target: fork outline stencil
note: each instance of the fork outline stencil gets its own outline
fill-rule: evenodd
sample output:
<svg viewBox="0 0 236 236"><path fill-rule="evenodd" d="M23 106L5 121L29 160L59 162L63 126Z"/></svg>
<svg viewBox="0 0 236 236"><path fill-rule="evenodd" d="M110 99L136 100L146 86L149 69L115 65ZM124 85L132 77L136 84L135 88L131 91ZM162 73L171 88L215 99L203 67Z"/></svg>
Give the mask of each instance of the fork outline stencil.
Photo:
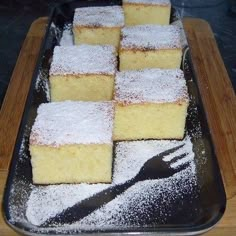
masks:
<svg viewBox="0 0 236 236"><path fill-rule="evenodd" d="M176 173L185 169L189 166L189 162L184 163L176 168L171 167L171 163L172 164L181 159L185 157L188 154L182 154L173 158L168 162L163 160L164 157L176 151L185 145L183 144L162 152L154 156L147 160L141 168L137 175L131 179L123 183L115 185L112 185L108 188L102 191L97 193L90 197L85 199L78 203L66 209L62 212L53 217L50 218L44 222L41 226L48 226L52 225L56 223L63 224L67 224L75 222L80 220L107 203L111 201L116 197L125 191L137 182L146 180L155 179L165 178L173 176ZM157 164L159 168L157 172ZM80 210L78 213L78 208Z"/></svg>

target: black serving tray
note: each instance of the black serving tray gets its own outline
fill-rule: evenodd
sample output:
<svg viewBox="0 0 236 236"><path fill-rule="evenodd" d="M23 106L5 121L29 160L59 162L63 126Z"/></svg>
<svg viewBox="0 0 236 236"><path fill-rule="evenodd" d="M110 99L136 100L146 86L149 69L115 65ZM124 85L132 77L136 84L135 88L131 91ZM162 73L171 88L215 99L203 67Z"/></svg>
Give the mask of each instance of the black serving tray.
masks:
<svg viewBox="0 0 236 236"><path fill-rule="evenodd" d="M182 66L187 82L190 98L190 102L186 124L186 132L191 138L195 160L197 176L197 182L196 191L190 194L186 194L183 198L176 200L169 215L164 222L160 220L149 218L140 220L139 224L129 227L125 224L114 227L106 227L94 228L83 230L60 229L60 227L40 226L36 226L30 223L26 217L26 204L32 190L32 176L28 144L30 131L36 116L36 112L38 107L41 103L48 102L48 97L46 92L48 73L50 66L53 49L59 43L62 33L64 27L72 22L74 11L76 7L93 6L120 5L122 1L84 0L79 1L72 1L59 5L54 8L50 17L45 39L42 47L37 67L36 67L17 139L6 187L4 198L4 209L6 222L17 231L27 235L55 235L102 234L138 234L191 235L200 234L212 228L220 219L225 211L226 199L224 188L220 173L202 103L198 90L197 83L191 63L191 56L187 48L185 49ZM176 19L172 10L172 20ZM153 202L152 208L155 212L155 204ZM175 207L182 210L175 211ZM163 204L158 199L158 204ZM41 186L33 186L37 188Z"/></svg>

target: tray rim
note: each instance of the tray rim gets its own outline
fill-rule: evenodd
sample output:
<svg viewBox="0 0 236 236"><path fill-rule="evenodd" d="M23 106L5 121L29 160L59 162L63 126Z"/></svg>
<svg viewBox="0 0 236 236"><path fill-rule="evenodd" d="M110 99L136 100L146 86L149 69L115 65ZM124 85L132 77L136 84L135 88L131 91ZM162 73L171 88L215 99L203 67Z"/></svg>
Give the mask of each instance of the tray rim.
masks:
<svg viewBox="0 0 236 236"><path fill-rule="evenodd" d="M17 232L23 233L27 235L37 235L42 234L41 232L37 233L24 230L27 228L20 228L11 223L10 218L8 207L11 184L14 176L14 172L17 162L17 155L19 151L24 132L23 132L28 118L29 108L32 101L33 94L34 88L38 74L45 50L47 42L48 36L50 33L50 28L53 22L53 16L57 8L70 3L75 2L75 0L71 0L63 3L55 3L49 15L45 34L42 42L34 71L30 85L29 91L25 105L17 136L16 142L10 165L9 172L7 178L3 199L4 218L6 223ZM224 190L224 186L221 173L220 172L219 163L216 156L214 144L210 134L210 142L211 144L216 167L218 169L217 173L217 177L221 183L220 187L224 196L224 208L219 213L217 217L210 221L206 223L202 224L198 226L191 227L194 231L190 232L186 230L182 230L178 228L173 228L178 231L168 230L161 228L156 231L126 231L128 230L113 232L107 231L85 232L78 233L70 235L81 235L100 234L98 233L113 235L124 234L128 233L137 234L153 234L154 232L158 234L179 235L193 235L205 233L211 229L217 224L224 214L226 207L226 195ZM206 117L205 108L203 104L201 96L200 97L200 104L201 108L204 112L204 118L207 125L209 131L209 123ZM197 82L197 77L193 65L191 58L190 60L191 68L195 79ZM197 89L200 96L199 86L196 82L196 84ZM88 0L88 2L96 2L96 0ZM44 235L55 235L53 234L43 234ZM54 234L57 235L66 235L64 234Z"/></svg>

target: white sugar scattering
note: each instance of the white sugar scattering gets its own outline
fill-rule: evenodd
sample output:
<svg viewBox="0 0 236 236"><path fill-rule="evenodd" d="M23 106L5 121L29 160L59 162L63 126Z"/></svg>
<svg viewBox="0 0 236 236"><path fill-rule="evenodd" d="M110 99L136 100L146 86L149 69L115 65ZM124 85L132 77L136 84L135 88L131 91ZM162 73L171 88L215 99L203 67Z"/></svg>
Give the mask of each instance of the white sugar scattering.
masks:
<svg viewBox="0 0 236 236"><path fill-rule="evenodd" d="M50 70L50 75L68 75L89 74L101 74L114 75L116 71L117 62L116 55L116 50L114 46L108 45L82 45L78 46L56 46L54 49L53 58Z"/></svg>
<svg viewBox="0 0 236 236"><path fill-rule="evenodd" d="M46 97L46 100L49 101L50 101L50 90L49 86L48 73L43 69L41 69L38 74L38 75L36 79L35 88L37 92L43 91Z"/></svg>
<svg viewBox="0 0 236 236"><path fill-rule="evenodd" d="M180 31L180 41L183 49L184 48L187 46L188 46L188 42L187 41L185 32L183 27L182 20L177 20L173 22L172 21L171 25L175 25L175 26L179 27Z"/></svg>
<svg viewBox="0 0 236 236"><path fill-rule="evenodd" d="M165 26L155 25L137 25L139 26L134 26L124 27L121 32L122 32L121 48L126 49L136 49L145 50L166 49L172 49L181 48L181 40L180 31L179 27L172 25Z"/></svg>
<svg viewBox="0 0 236 236"><path fill-rule="evenodd" d="M101 27L123 27L124 25L124 14L123 10L121 6L107 6L103 7L87 7L79 8L75 9L75 11L73 23L74 26L80 26Z"/></svg>
<svg viewBox="0 0 236 236"><path fill-rule="evenodd" d="M146 70L130 71L119 72L116 74L115 87L115 100L119 102L128 103L135 103L150 102L157 103L170 102L174 102L182 100L188 100L188 96L186 83L183 72L179 69L168 69L164 70L158 69L144 69Z"/></svg>
<svg viewBox="0 0 236 236"><path fill-rule="evenodd" d="M79 202L109 187L109 184L85 184L69 185L63 184L61 185L44 186L36 188L32 191L27 204L26 216L32 224L36 225L40 225L48 219L57 215L57 214Z"/></svg>
<svg viewBox="0 0 236 236"><path fill-rule="evenodd" d="M173 140L174 141L166 140L155 140L145 141L119 142L116 147L116 155L114 169L113 179L113 183L117 184L122 183L128 180L133 178L139 171L146 161L158 154L166 150L182 145L185 145L173 153L165 157L164 161L170 161L173 157L178 156L182 154L186 154L188 161L193 161L194 155L192 149L192 144L188 135L183 141L179 141ZM132 163L132 165L129 164Z"/></svg>
<svg viewBox="0 0 236 236"><path fill-rule="evenodd" d="M50 26L50 31L49 31L52 37L55 38L57 43L61 42L60 41L61 33L61 29L52 22Z"/></svg>
<svg viewBox="0 0 236 236"><path fill-rule="evenodd" d="M158 218L159 222L165 222L167 217L171 215L170 209L175 212L176 208L176 199L184 198L184 194L187 192L191 193L196 186L197 182L194 172L194 165L190 163L190 167L167 179L149 180L138 182L132 186L122 194L117 197L112 201L102 207L80 221L65 227L74 229L89 230L93 229L98 230L107 229L116 227L119 229L121 227L143 227L146 218ZM156 205L159 201L162 205ZM155 215L151 213L155 210ZM155 204L155 208L153 208L153 204Z"/></svg>
<svg viewBox="0 0 236 236"><path fill-rule="evenodd" d="M183 170L176 173L168 178L151 180L146 180L137 182L115 198L79 221L71 224L63 224L51 226L50 229L54 228L59 232L64 232L73 230L76 232L83 230L102 230L112 228L143 226L147 218L157 218L159 222L165 222L170 215L172 211L181 210L181 208L176 209L176 202L180 199L184 199L185 194L195 194L197 184L196 175L196 170L190 137L187 137L181 141L156 140L142 141L118 142L116 149L116 156L114 166L114 173L112 185L106 184L99 184L57 185L37 187L33 190L27 203L27 217L30 222L35 225L41 225L48 219L61 213L66 209L83 200L109 187L126 182L134 177L138 174L144 163L155 155L172 148L183 145L179 150L172 154L172 157L166 156L165 161L169 161L175 156L184 153L188 159L189 166ZM178 163L178 165L183 165L184 161ZM161 206L157 204L161 202ZM45 229L41 229L41 233Z"/></svg>
<svg viewBox="0 0 236 236"><path fill-rule="evenodd" d="M140 4L155 5L162 5L164 6L172 4L170 2L170 0L123 0L124 3L129 3Z"/></svg>
<svg viewBox="0 0 236 236"><path fill-rule="evenodd" d="M9 222L13 224L14 224L17 222L26 223L27 225L28 221L25 216L25 210L27 207L26 205L33 186L26 181L23 180L23 178L19 180L14 179L13 182L9 199L9 204L8 202L9 210L9 214L11 217L9 218ZM17 169L16 172L18 171ZM20 195L19 193L20 191Z"/></svg>
<svg viewBox="0 0 236 236"><path fill-rule="evenodd" d="M60 46L70 46L74 45L73 39L73 35L71 27L72 27L71 24L69 24L65 27L64 28L64 29L62 33L62 36L60 42Z"/></svg>
<svg viewBox="0 0 236 236"><path fill-rule="evenodd" d="M28 157L26 149L27 151L28 149L28 140L30 131L30 127L27 125L26 125L23 133L23 137L22 138L20 147L18 155L19 155L19 162L23 162L27 160L28 158L29 160L29 155Z"/></svg>
<svg viewBox="0 0 236 236"><path fill-rule="evenodd" d="M70 144L90 144L102 143L112 144L113 111L113 102L82 102L66 101L64 102L55 102L43 104L40 105L37 112L37 116L30 136L30 143L40 145L51 145L56 147L61 145Z"/></svg>

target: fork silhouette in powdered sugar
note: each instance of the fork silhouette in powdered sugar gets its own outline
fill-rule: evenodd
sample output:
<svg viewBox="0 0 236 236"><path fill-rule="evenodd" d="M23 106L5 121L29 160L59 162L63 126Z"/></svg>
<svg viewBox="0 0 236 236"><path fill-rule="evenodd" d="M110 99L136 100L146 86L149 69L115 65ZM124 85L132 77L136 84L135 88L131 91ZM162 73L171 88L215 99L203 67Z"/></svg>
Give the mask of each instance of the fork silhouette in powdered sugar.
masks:
<svg viewBox="0 0 236 236"><path fill-rule="evenodd" d="M172 148L154 156L150 159L146 161L136 176L122 184L113 185L106 189L96 194L89 198L85 199L60 213L44 222L41 226L49 226L55 224L69 224L78 221L91 213L105 204L113 200L114 198L122 193L137 182L145 180L151 180L171 177L176 173L181 171L185 169L189 166L189 161L185 162L175 168L171 167L173 164L182 159L188 155L186 153L176 156L169 161L163 161L164 157L176 151L185 145L184 144L179 146Z"/></svg>

